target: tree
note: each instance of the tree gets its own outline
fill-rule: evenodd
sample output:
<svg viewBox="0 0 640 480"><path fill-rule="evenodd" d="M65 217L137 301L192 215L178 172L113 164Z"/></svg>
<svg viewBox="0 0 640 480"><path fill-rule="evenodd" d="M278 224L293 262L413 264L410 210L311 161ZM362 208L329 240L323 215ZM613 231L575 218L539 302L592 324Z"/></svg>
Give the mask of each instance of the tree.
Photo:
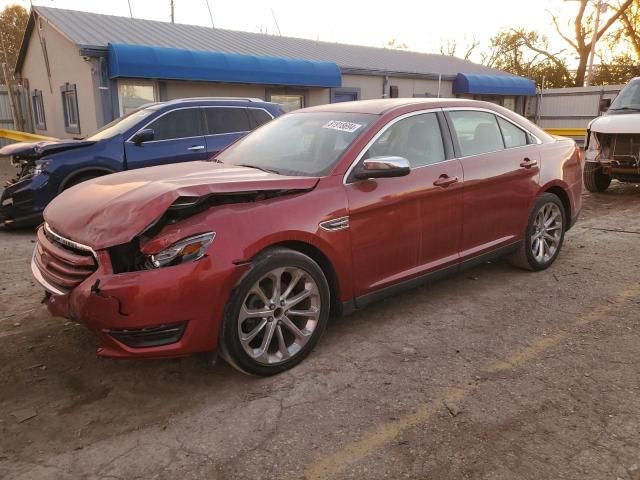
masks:
<svg viewBox="0 0 640 480"><path fill-rule="evenodd" d="M397 41L395 38L392 38L383 45L384 48L395 49L405 50L409 48L407 44L406 43Z"/></svg>
<svg viewBox="0 0 640 480"><path fill-rule="evenodd" d="M0 63L6 63L11 72L15 66L19 50L29 16L26 10L22 7L18 5L11 5L4 8L0 15Z"/></svg>
<svg viewBox="0 0 640 480"><path fill-rule="evenodd" d="M621 14L619 27L614 31L612 33L609 43L612 47L618 45L620 41L627 41L633 50L637 62L640 61L640 0L636 0Z"/></svg>
<svg viewBox="0 0 640 480"><path fill-rule="evenodd" d="M548 39L536 32L520 28L503 30L491 38L489 50L482 55L482 63L486 66L533 79L541 87L544 79L544 87L564 87L572 84L572 76L568 69L566 62L561 55L562 51L553 53L549 50Z"/></svg>
<svg viewBox="0 0 640 480"><path fill-rule="evenodd" d="M601 21L597 32L593 31L595 22L593 13L587 14L587 7L590 0L579 0L579 5L578 10L573 20L573 32L570 34L565 32L564 28L571 25L562 25L556 15L551 14L553 22L558 33L570 46L578 54L578 63L574 79L574 86L582 86L584 82L588 60L593 44L598 42L607 32L622 16L628 9L635 0L628 0L620 1L617 6L612 6L613 13L607 18Z"/></svg>
<svg viewBox="0 0 640 480"><path fill-rule="evenodd" d="M476 37L472 37L471 42L467 41L464 49L464 53L459 56L457 55L458 45L455 40L447 39L444 43L440 45L440 54L448 56L452 56L462 58L465 60L469 60L471 56L474 52L476 48L480 46L480 41Z"/></svg>

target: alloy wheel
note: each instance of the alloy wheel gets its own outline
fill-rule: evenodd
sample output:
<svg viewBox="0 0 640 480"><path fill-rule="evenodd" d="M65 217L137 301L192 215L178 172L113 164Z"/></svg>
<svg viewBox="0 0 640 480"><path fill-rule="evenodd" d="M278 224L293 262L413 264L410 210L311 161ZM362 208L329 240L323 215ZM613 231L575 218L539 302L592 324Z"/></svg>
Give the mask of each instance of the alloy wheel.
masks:
<svg viewBox="0 0 640 480"><path fill-rule="evenodd" d="M270 271L253 284L244 299L238 316L237 325L241 345L247 354L256 362L266 365L278 364L294 357L310 339L319 321L321 310L320 296L318 286L310 274L301 268L293 267L281 267Z"/></svg>
<svg viewBox="0 0 640 480"><path fill-rule="evenodd" d="M562 214L559 207L554 203L546 203L540 209L537 214L533 226L533 233L531 239L531 251L535 260L541 264L545 263L551 260L557 251L562 240L563 222Z"/></svg>

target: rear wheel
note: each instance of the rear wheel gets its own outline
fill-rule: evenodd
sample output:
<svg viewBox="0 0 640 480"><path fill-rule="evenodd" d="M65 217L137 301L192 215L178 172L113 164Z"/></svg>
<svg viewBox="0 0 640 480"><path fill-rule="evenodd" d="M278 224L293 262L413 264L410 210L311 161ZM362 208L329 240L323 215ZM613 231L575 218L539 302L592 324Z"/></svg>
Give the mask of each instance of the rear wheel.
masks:
<svg viewBox="0 0 640 480"><path fill-rule="evenodd" d="M226 308L221 333L221 355L233 366L246 373L264 376L276 374L295 366L309 354L323 333L329 317L330 303L329 287L323 271L312 259L299 252L282 248L268 250L254 259L251 269L235 289Z"/></svg>
<svg viewBox="0 0 640 480"><path fill-rule="evenodd" d="M543 193L537 199L530 215L528 224L526 228L524 238L518 250L510 259L511 263L518 267L533 271L539 271L548 268L556 259L562 246L566 227L566 219L564 207L561 201L556 195L549 193Z"/></svg>
<svg viewBox="0 0 640 480"><path fill-rule="evenodd" d="M613 178L603 173L602 168L599 164L591 162L586 162L584 169L583 178L585 187L591 192L603 192L608 188Z"/></svg>

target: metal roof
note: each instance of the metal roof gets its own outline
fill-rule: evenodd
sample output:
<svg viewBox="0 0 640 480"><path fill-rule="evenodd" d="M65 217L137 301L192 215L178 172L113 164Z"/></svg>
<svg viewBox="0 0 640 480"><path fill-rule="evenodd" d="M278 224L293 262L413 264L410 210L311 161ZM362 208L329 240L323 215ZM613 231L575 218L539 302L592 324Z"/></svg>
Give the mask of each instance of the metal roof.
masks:
<svg viewBox="0 0 640 480"><path fill-rule="evenodd" d="M33 10L49 21L52 26L74 43L84 48L107 48L108 43L121 44L146 45L194 50L211 51L261 56L268 56L334 62L345 72L365 72L396 73L423 76L436 76L453 77L460 72L499 75L511 75L506 73L451 56L353 45L230 30L139 19L39 6L34 6Z"/></svg>

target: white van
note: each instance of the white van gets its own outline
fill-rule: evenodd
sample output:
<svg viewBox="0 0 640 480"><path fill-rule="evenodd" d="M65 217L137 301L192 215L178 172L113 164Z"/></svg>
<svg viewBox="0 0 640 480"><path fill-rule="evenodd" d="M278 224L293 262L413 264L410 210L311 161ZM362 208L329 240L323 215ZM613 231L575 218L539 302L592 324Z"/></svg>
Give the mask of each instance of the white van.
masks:
<svg viewBox="0 0 640 480"><path fill-rule="evenodd" d="M620 92L608 108L606 114L591 121L588 127L585 144L585 166L583 175L585 187L592 192L601 192L607 189L613 179L625 182L640 183L640 77L635 77Z"/></svg>

